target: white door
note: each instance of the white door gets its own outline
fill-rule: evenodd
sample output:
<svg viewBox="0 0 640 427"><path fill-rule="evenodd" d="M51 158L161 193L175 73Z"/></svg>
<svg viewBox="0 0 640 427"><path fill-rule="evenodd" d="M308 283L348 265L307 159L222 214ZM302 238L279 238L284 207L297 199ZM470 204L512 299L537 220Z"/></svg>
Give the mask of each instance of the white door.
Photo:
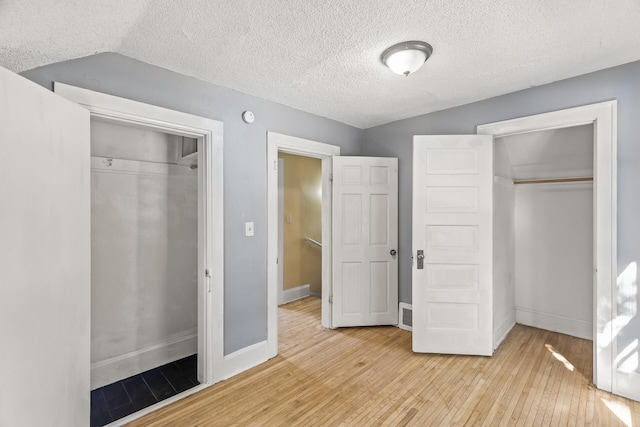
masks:
<svg viewBox="0 0 640 427"><path fill-rule="evenodd" d="M415 136L413 160L413 272L412 276L413 332L413 348L414 352L457 354L491 355L493 350L492 299L492 238L493 137L485 135L450 135L446 136Z"/></svg>
<svg viewBox="0 0 640 427"><path fill-rule="evenodd" d="M0 335L2 342L0 353L0 426L83 426L89 424L90 392L89 379L90 357L90 172L89 115L88 111L15 74L0 67L0 200Z"/></svg>
<svg viewBox="0 0 640 427"><path fill-rule="evenodd" d="M333 177L332 282L332 323L334 327L398 324L398 256L397 251L398 233L397 214L398 194L398 163L396 158L344 157L334 156L333 161Z"/></svg>

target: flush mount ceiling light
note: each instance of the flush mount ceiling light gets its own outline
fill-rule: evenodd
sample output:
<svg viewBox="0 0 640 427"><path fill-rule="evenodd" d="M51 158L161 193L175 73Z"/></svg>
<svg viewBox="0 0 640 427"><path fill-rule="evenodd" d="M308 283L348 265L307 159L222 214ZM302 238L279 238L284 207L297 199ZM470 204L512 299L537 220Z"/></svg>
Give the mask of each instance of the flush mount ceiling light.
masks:
<svg viewBox="0 0 640 427"><path fill-rule="evenodd" d="M396 74L408 76L418 70L431 55L433 51L432 46L427 43L419 41L407 41L390 47L383 52L381 56L381 61Z"/></svg>

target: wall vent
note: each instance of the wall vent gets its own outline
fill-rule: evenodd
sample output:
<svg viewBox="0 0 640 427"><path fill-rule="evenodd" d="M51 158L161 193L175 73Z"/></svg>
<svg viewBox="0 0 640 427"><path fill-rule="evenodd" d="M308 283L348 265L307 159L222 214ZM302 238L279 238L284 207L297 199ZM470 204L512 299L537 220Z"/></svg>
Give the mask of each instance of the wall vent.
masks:
<svg viewBox="0 0 640 427"><path fill-rule="evenodd" d="M398 327L408 331L412 331L412 305L406 303L400 302L399 305L399 316Z"/></svg>

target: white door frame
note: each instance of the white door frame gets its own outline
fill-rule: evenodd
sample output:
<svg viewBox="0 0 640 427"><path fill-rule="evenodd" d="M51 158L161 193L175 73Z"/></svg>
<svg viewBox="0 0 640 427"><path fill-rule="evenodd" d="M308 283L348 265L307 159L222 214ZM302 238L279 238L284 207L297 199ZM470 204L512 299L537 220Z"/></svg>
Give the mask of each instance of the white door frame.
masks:
<svg viewBox="0 0 640 427"><path fill-rule="evenodd" d="M332 145L272 132L267 132L267 264L267 336L268 358L276 357L278 352L278 237L281 220L278 216L278 152L322 159L322 246L322 327L332 328L331 317L331 307L329 301L331 290L331 185L330 179L331 169L331 158L340 154L340 147Z"/></svg>
<svg viewBox="0 0 640 427"><path fill-rule="evenodd" d="M593 381L598 388L616 393L615 379L613 365L616 339L613 335L612 324L616 313L617 289L615 285L617 270L617 101L611 101L477 126L477 133L502 137L530 132L592 124L594 128L594 267L593 330Z"/></svg>
<svg viewBox="0 0 640 427"><path fill-rule="evenodd" d="M152 411L222 380L223 376L223 350L224 316L223 271L224 267L223 178L223 126L221 122L72 86L55 82L54 91L59 95L81 105L89 110L91 117L117 124L121 124L198 139L198 193L199 202L198 225L199 230L204 230L204 242L199 243L198 308L198 339L199 369L203 381L200 385L143 410L118 422L130 421Z"/></svg>
<svg viewBox="0 0 640 427"><path fill-rule="evenodd" d="M283 267L284 261L279 261L284 259L284 230L281 226L284 215L284 168L285 163L283 158L278 158L278 219L279 217L278 239L278 306L284 303L284 290L283 275L284 277Z"/></svg>

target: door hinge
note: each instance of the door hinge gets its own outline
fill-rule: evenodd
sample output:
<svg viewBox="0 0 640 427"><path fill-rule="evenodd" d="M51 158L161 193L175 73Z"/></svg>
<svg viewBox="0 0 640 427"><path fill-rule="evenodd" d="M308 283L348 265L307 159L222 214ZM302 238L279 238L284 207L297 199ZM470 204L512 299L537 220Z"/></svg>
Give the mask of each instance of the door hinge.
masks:
<svg viewBox="0 0 640 427"><path fill-rule="evenodd" d="M278 170L278 161L276 160L274 160L274 170Z"/></svg>
<svg viewBox="0 0 640 427"><path fill-rule="evenodd" d="M332 304L333 302L333 296L331 293L329 296L329 303Z"/></svg>
<svg viewBox="0 0 640 427"><path fill-rule="evenodd" d="M279 264L279 258L276 258L276 264Z"/></svg>
<svg viewBox="0 0 640 427"><path fill-rule="evenodd" d="M211 277L210 273L208 269L206 269L205 272L205 278L208 279L207 282L207 292L210 293L211 293Z"/></svg>
<svg viewBox="0 0 640 427"><path fill-rule="evenodd" d="M333 181L333 173L330 173L329 176L329 181L333 182L331 181Z"/></svg>

